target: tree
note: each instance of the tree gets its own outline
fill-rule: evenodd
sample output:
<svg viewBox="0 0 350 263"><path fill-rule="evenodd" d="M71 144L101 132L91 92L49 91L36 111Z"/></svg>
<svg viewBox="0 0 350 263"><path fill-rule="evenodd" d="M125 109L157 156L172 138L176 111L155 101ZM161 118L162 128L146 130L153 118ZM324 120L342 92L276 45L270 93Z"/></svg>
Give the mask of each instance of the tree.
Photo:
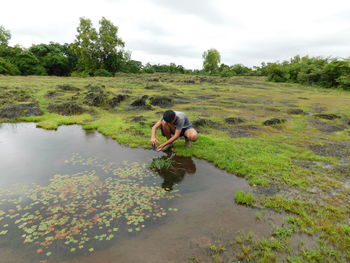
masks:
<svg viewBox="0 0 350 263"><path fill-rule="evenodd" d="M10 31L6 30L3 26L0 26L0 46L8 46L8 43L11 38L11 34Z"/></svg>
<svg viewBox="0 0 350 263"><path fill-rule="evenodd" d="M104 68L113 73L115 73L119 69L120 71L120 64L117 60L123 60L128 58L128 54L123 54L123 52L117 50L117 47L124 47L125 43L118 36L118 27L114 25L108 20L104 16L99 22L100 26L99 31L97 43L99 58L99 67ZM119 63L119 68L117 67Z"/></svg>
<svg viewBox="0 0 350 263"><path fill-rule="evenodd" d="M38 58L41 63L45 68L48 74L48 75L65 76L69 75L72 70L69 59L67 55L66 46L58 43L50 42L50 44L42 44L34 45L28 50L31 52Z"/></svg>
<svg viewBox="0 0 350 263"><path fill-rule="evenodd" d="M97 70L104 69L114 74L116 72L121 70L123 63L129 59L129 54L122 50L118 50L117 47L124 47L124 42L118 36L118 27L104 17L99 22L100 25L98 33L95 28L94 28L90 19L80 18L80 24L77 29L78 33L75 41L72 47L73 50L78 59L77 64L77 71L84 72L93 75Z"/></svg>
<svg viewBox="0 0 350 263"><path fill-rule="evenodd" d="M209 49L203 53L202 58L204 59L203 64L203 70L211 74L217 71L218 70L218 66L221 60L220 52L215 49Z"/></svg>
<svg viewBox="0 0 350 263"><path fill-rule="evenodd" d="M92 75L94 71L98 68L98 63L97 59L98 55L98 50L97 45L98 35L95 28L94 29L91 20L81 17L79 26L77 29L78 34L76 35L76 39L73 45L73 50L78 59L77 63L77 67L78 71L85 72Z"/></svg>
<svg viewBox="0 0 350 263"><path fill-rule="evenodd" d="M45 69L41 64L34 54L29 51L24 50L20 53L16 55L15 62L16 66L18 67L21 72L22 75L45 75L47 74Z"/></svg>

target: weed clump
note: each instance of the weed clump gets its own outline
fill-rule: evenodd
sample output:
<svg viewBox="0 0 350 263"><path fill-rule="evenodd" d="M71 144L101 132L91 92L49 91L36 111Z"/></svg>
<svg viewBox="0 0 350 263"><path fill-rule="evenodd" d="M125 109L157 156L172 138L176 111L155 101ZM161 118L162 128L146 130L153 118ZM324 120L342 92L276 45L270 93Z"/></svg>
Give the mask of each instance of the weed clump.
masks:
<svg viewBox="0 0 350 263"><path fill-rule="evenodd" d="M166 159L159 157L155 158L154 158L150 164L150 168L154 170L159 171L164 169L166 170L170 168L173 165L174 161L172 158L166 158Z"/></svg>
<svg viewBox="0 0 350 263"><path fill-rule="evenodd" d="M253 206L253 205L255 201L255 197L251 194L244 191L239 191L235 193L234 199L237 204L241 204L249 206Z"/></svg>

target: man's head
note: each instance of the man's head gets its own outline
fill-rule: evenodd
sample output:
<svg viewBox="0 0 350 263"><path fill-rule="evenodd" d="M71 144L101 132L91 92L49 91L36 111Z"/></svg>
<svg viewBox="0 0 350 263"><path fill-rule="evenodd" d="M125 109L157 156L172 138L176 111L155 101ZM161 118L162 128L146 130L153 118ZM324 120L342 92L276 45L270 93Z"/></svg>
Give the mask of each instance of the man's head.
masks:
<svg viewBox="0 0 350 263"><path fill-rule="evenodd" d="M166 110L163 114L163 117L164 121L168 122L169 123L170 123L175 120L176 115L174 111L170 110L167 111Z"/></svg>

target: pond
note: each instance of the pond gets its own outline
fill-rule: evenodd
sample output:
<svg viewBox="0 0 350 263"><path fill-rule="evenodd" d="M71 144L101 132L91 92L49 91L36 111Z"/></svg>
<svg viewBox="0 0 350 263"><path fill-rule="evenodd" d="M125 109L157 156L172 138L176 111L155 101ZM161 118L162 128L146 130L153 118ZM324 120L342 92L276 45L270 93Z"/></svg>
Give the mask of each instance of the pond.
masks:
<svg viewBox="0 0 350 263"><path fill-rule="evenodd" d="M76 125L59 127L58 131L50 131L36 128L34 123L0 124L0 165L1 169L0 192L0 254L1 262L125 262L185 262L193 256L199 258L206 253L206 248L212 243L222 238L231 238L239 231L252 231L261 236L269 234L273 219L257 223L254 209L236 205L233 200L234 193L239 190L252 191L245 180L218 169L206 161L194 158L177 156L173 153L158 153L152 150L127 148L95 131L86 131ZM149 165L153 159L160 158L173 160L170 169L158 171L150 169Z"/></svg>

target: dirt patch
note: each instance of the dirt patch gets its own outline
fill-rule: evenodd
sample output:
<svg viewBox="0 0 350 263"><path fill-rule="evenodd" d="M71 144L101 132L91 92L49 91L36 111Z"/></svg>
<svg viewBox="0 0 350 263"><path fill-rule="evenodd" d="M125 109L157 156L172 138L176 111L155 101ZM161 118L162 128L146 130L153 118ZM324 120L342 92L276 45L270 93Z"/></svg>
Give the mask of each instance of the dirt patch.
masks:
<svg viewBox="0 0 350 263"><path fill-rule="evenodd" d="M155 106L159 106L163 108L168 107L173 105L173 100L170 98L162 96L159 96L155 97L151 97L150 100L151 105Z"/></svg>
<svg viewBox="0 0 350 263"><path fill-rule="evenodd" d="M315 116L315 117L323 119L332 120L336 119L341 118L341 117L335 114L317 114L313 116Z"/></svg>
<svg viewBox="0 0 350 263"><path fill-rule="evenodd" d="M305 100L311 100L309 98L303 97L298 97L298 99Z"/></svg>
<svg viewBox="0 0 350 263"><path fill-rule="evenodd" d="M72 115L77 115L81 114L85 112L85 109L81 107L81 106L74 102L67 102L69 103L57 104L49 104L47 108L49 112L52 112L67 116Z"/></svg>
<svg viewBox="0 0 350 263"><path fill-rule="evenodd" d="M276 185L272 184L268 185L270 186L260 186L257 188L256 188L254 192L258 194L258 195L262 195L273 196L277 194L281 191L281 186Z"/></svg>
<svg viewBox="0 0 350 263"><path fill-rule="evenodd" d="M238 126L233 129L229 129L229 131L230 137L234 138L243 137L254 137L256 136L255 132L258 131L263 131L260 127L253 125L241 125L243 126Z"/></svg>
<svg viewBox="0 0 350 263"><path fill-rule="evenodd" d="M305 112L301 109L288 109L287 112L288 114L297 115L305 114Z"/></svg>
<svg viewBox="0 0 350 263"><path fill-rule="evenodd" d="M309 145L310 150L311 150L316 154L322 156L328 156L335 157L339 158L350 157L350 143L346 142L342 143L338 142L332 142L334 143L329 143L321 145Z"/></svg>
<svg viewBox="0 0 350 263"><path fill-rule="evenodd" d="M343 125L339 125L339 126L334 125L321 121L318 119L313 119L309 121L309 123L310 125L316 128L320 131L325 133L329 133L341 131L345 130L347 128Z"/></svg>
<svg viewBox="0 0 350 263"><path fill-rule="evenodd" d="M72 86L68 84L63 84L65 85L59 85L58 84L57 89L65 91L79 91L80 89L76 87Z"/></svg>
<svg viewBox="0 0 350 263"><path fill-rule="evenodd" d="M38 104L36 103L31 103L27 104L11 104L4 107L0 110L0 117L3 118L13 118L20 117L39 116L43 114L43 113L40 109Z"/></svg>
<svg viewBox="0 0 350 263"><path fill-rule="evenodd" d="M225 122L229 124L237 124L246 122L243 118L237 117L227 117L229 118L225 118Z"/></svg>
<svg viewBox="0 0 350 263"><path fill-rule="evenodd" d="M268 120L267 120L263 122L263 125L268 126L276 125L285 123L286 121L285 119L273 118Z"/></svg>

